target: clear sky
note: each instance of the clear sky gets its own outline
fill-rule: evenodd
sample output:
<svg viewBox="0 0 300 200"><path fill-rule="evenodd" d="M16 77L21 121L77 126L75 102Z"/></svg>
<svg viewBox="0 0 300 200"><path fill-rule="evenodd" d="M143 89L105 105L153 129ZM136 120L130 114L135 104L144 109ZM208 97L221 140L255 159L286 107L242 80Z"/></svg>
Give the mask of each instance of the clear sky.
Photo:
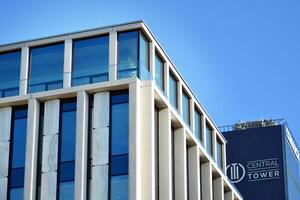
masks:
<svg viewBox="0 0 300 200"><path fill-rule="evenodd" d="M100 26L115 24L141 19L145 20L148 25L175 64L217 125L225 125L232 124L239 120L250 120L268 118L282 118L286 119L300 146L300 11L300 0L294 0L234 0L210 1L196 0L192 1L158 0L145 1L121 0L92 0L80 1L72 0L30 1L2 0L0 6L0 40L1 44L85 29L97 27L97 5L100 4Z"/></svg>

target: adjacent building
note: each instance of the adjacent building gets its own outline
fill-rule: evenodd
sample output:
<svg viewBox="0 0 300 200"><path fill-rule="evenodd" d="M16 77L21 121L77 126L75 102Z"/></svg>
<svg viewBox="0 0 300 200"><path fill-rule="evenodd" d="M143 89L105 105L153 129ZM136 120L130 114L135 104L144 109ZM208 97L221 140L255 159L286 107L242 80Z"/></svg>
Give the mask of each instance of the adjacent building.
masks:
<svg viewBox="0 0 300 200"><path fill-rule="evenodd" d="M267 199L278 200L296 200L300 199L300 162L299 149L287 124L280 120L262 120L260 121L254 121L238 123L232 126L222 128L224 135L228 141L227 150L227 174L230 179L242 194L245 200L263 200Z"/></svg>
<svg viewBox="0 0 300 200"><path fill-rule="evenodd" d="M25 200L43 199L52 200L76 199L150 200L158 199L165 200L200 200L241 200L242 197L226 177L226 141L171 61L143 21L127 23L0 46L0 199Z"/></svg>

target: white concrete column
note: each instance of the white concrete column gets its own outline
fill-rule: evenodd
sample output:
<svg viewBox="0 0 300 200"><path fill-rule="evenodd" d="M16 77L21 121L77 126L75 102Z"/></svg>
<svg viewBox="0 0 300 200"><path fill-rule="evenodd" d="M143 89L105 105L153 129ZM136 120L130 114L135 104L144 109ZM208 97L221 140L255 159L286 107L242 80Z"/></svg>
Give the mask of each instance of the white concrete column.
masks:
<svg viewBox="0 0 300 200"><path fill-rule="evenodd" d="M164 76L163 74L164 78L164 82L165 94L168 98L169 96L169 62L166 61L164 64Z"/></svg>
<svg viewBox="0 0 300 200"><path fill-rule="evenodd" d="M186 151L186 133L184 128L179 128L181 129L176 129L174 133L174 153L175 177L175 199L186 200L187 200L187 160Z"/></svg>
<svg viewBox="0 0 300 200"><path fill-rule="evenodd" d="M204 149L206 149L206 116L203 114L202 116L201 125L203 137L202 136L202 141Z"/></svg>
<svg viewBox="0 0 300 200"><path fill-rule="evenodd" d="M194 117L195 115L194 102L193 98L190 98L189 103L190 107L189 105L190 115L190 124L192 132L195 133L195 122Z"/></svg>
<svg viewBox="0 0 300 200"><path fill-rule="evenodd" d="M117 35L118 35L116 31L111 31L109 34L109 81L112 81L117 80Z"/></svg>
<svg viewBox="0 0 300 200"><path fill-rule="evenodd" d="M137 191L139 188L141 191L141 199L146 200L155 200L155 138L154 115L154 82L152 81L146 86L142 86L140 89L140 102L139 100L140 105L138 113L139 113L139 118L135 121L130 121L133 123L141 124L140 130L137 134L141 135L139 139L140 144L139 149L140 147L141 155L136 159L141 159L141 172L140 176L143 176L141 180L140 188L137 187Z"/></svg>
<svg viewBox="0 0 300 200"><path fill-rule="evenodd" d="M21 63L20 78L19 95L22 95L27 94L27 89L29 74L29 47L23 47L21 51Z"/></svg>
<svg viewBox="0 0 300 200"><path fill-rule="evenodd" d="M10 142L11 124L12 108L10 107L6 107L4 108L0 108L0 159L0 199L7 199L8 175L9 161L9 154Z"/></svg>
<svg viewBox="0 0 300 200"><path fill-rule="evenodd" d="M224 196L224 200L234 200L234 193L231 191L227 192L226 192Z"/></svg>
<svg viewBox="0 0 300 200"><path fill-rule="evenodd" d="M72 56L73 52L72 45L73 47L72 40L73 39L67 39L66 41L65 39L64 50L64 72L63 83L63 87L66 88L71 87L71 82L72 64Z"/></svg>
<svg viewBox="0 0 300 200"><path fill-rule="evenodd" d="M25 172L24 194L24 199L27 200L34 200L36 196L36 191L37 185L36 187L37 173L38 152L39 130L39 115L40 105L37 99L29 99L28 106L27 132L26 151Z"/></svg>
<svg viewBox="0 0 300 200"><path fill-rule="evenodd" d="M109 169L109 128L110 112L109 114L110 106L110 92L102 92L94 94L94 106L92 128L93 126L92 135L92 140L91 138L92 144L92 168L91 191L91 195L90 193L91 200L104 199L102 200L108 199L109 173L108 175Z"/></svg>
<svg viewBox="0 0 300 200"><path fill-rule="evenodd" d="M150 74L153 80L155 80L155 44L152 40L152 42L150 42L149 49L149 58L150 70Z"/></svg>
<svg viewBox="0 0 300 200"><path fill-rule="evenodd" d="M177 85L178 89L178 94L177 92L178 98L177 97L178 101L178 111L181 116L182 116L182 111L183 113L182 108L182 84L180 80Z"/></svg>
<svg viewBox="0 0 300 200"><path fill-rule="evenodd" d="M224 187L223 178L221 177L219 177L213 180L213 199L216 200L224 200Z"/></svg>
<svg viewBox="0 0 300 200"><path fill-rule="evenodd" d="M75 199L78 200L85 200L87 197L87 177L88 155L88 127L89 105L89 98L88 94L84 91L81 91L77 93L77 100L76 123L76 151L75 174Z"/></svg>
<svg viewBox="0 0 300 200"><path fill-rule="evenodd" d="M226 144L227 146L226 141L222 146L222 157L223 161L222 159L223 165L223 171L225 174L226 176L227 174L227 169L226 171L227 165L227 159L226 154L227 156L226 149Z"/></svg>
<svg viewBox="0 0 300 200"><path fill-rule="evenodd" d="M200 200L201 196L200 174L200 155L198 147L195 145L196 146L189 147L188 150L188 164L189 184L188 193L189 191L189 199L192 200Z"/></svg>
<svg viewBox="0 0 300 200"><path fill-rule="evenodd" d="M212 167L210 162L208 162L201 165L201 183L202 189L201 187L202 195L202 200L213 200L213 192L212 175Z"/></svg>
<svg viewBox="0 0 300 200"><path fill-rule="evenodd" d="M171 123L171 115L170 110L167 108L160 111L159 112L159 132L158 130L159 138L159 191L159 199L170 200L172 199L172 154Z"/></svg>
<svg viewBox="0 0 300 200"><path fill-rule="evenodd" d="M42 162L41 190L41 199L56 200L57 184L57 175L58 153L58 148L59 130L60 102L59 98L54 100L45 101L44 122L43 139Z"/></svg>

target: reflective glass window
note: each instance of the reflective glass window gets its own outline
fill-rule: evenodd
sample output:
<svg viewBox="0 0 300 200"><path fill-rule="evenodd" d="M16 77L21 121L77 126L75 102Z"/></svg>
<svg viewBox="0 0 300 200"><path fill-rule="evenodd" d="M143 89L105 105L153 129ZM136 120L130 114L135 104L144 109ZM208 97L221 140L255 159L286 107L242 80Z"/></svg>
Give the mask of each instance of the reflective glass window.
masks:
<svg viewBox="0 0 300 200"><path fill-rule="evenodd" d="M139 78L142 80L146 80L150 79L149 66L149 43L145 36L144 36L142 32L140 32L139 53L139 61L140 59L139 66Z"/></svg>
<svg viewBox="0 0 300 200"><path fill-rule="evenodd" d="M27 107L19 107L13 109L12 122L11 140L10 159L9 187L9 191L8 195L10 200L19 200L23 199L24 187L24 179L25 163L26 141L27 119Z"/></svg>
<svg viewBox="0 0 300 200"><path fill-rule="evenodd" d="M194 119L195 123L194 121L195 130L195 134L196 138L200 141L202 141L202 132L201 128L202 130L201 121L201 114L196 107L195 109Z"/></svg>
<svg viewBox="0 0 300 200"><path fill-rule="evenodd" d="M223 157L222 152L223 151L222 148L222 143L220 139L218 137L217 142L217 146L216 157L216 161L218 165L221 169L223 169L223 165L222 158Z"/></svg>
<svg viewBox="0 0 300 200"><path fill-rule="evenodd" d="M173 106L173 107L177 109L178 105L177 96L177 81L175 77L172 73L170 73L169 78L169 96L170 102Z"/></svg>
<svg viewBox="0 0 300 200"><path fill-rule="evenodd" d="M184 122L188 125L190 125L190 101L189 97L183 89L182 94L182 115Z"/></svg>
<svg viewBox="0 0 300 200"><path fill-rule="evenodd" d="M128 146L128 136L129 126L128 128L129 121L128 100L129 102L128 92L112 93L111 98L111 125L110 156L110 199L115 200L115 199L126 200L128 199Z"/></svg>
<svg viewBox="0 0 300 200"><path fill-rule="evenodd" d="M118 79L131 77L135 77L137 76L139 49L138 42L139 44L139 31L132 31L128 32L123 32L118 34L118 64L117 69L118 67L118 73L117 75Z"/></svg>
<svg viewBox="0 0 300 200"><path fill-rule="evenodd" d="M164 91L164 63L160 56L156 53L155 56L155 80L156 84L160 90Z"/></svg>
<svg viewBox="0 0 300 200"><path fill-rule="evenodd" d="M30 49L30 65L28 89L28 92L31 93L50 90L61 88L63 87L63 82L64 60L64 44L56 44L54 45L45 46L39 47L35 47Z"/></svg>
<svg viewBox="0 0 300 200"><path fill-rule="evenodd" d="M58 183L59 181L58 195L60 200L74 199L74 187L75 165L75 148L76 140L75 142L76 134L76 99L70 99L61 102L60 121L60 134L59 151L60 153L59 158Z"/></svg>
<svg viewBox="0 0 300 200"><path fill-rule="evenodd" d="M73 55L72 60L73 58L72 69L72 84L73 86L93 83L106 81L108 80L109 58L109 35L104 35L106 36L101 36L93 38L84 39L78 40L73 41Z"/></svg>
<svg viewBox="0 0 300 200"><path fill-rule="evenodd" d="M14 51L16 52L2 53L0 55L0 98L3 97L15 96L19 94L19 83L20 77L21 57L21 51Z"/></svg>
<svg viewBox="0 0 300 200"><path fill-rule="evenodd" d="M211 155L213 155L213 151L212 136L213 138L212 134L212 130L207 124L206 131L206 148L207 152Z"/></svg>

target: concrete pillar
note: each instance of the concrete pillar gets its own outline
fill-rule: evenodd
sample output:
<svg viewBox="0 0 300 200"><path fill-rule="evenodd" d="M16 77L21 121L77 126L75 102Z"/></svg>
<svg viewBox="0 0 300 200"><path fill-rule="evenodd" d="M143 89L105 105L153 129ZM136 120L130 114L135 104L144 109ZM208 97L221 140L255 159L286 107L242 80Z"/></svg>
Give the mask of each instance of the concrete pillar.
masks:
<svg viewBox="0 0 300 200"><path fill-rule="evenodd" d="M140 88L140 109L139 114L140 112L140 118L136 121L130 123L136 123L141 124L140 131L136 134L140 134L140 145L141 153L140 158L136 158L141 160L141 174L144 176L141 180L141 190L142 194L140 199L147 200L154 200L155 198L155 139L154 115L154 82L149 82L149 85Z"/></svg>
<svg viewBox="0 0 300 200"><path fill-rule="evenodd" d="M20 78L19 95L22 95L27 94L27 89L29 74L29 47L23 47L21 51L21 63Z"/></svg>
<svg viewBox="0 0 300 200"><path fill-rule="evenodd" d="M37 99L30 99L28 103L28 109L27 130L26 152L25 171L24 196L24 200L34 200L36 196L36 191L37 185L36 185L38 155L39 127L39 115L40 105Z"/></svg>
<svg viewBox="0 0 300 200"><path fill-rule="evenodd" d="M234 193L231 191L227 192L226 192L224 196L224 200L234 200Z"/></svg>
<svg viewBox="0 0 300 200"><path fill-rule="evenodd" d="M118 35L116 31L111 31L109 34L109 81L112 81L117 80L117 35Z"/></svg>
<svg viewBox="0 0 300 200"><path fill-rule="evenodd" d="M175 199L186 200L187 200L187 170L186 149L186 133L184 128L179 128L181 129L176 129L174 133L174 153L175 177Z"/></svg>
<svg viewBox="0 0 300 200"><path fill-rule="evenodd" d="M44 122L43 139L42 162L41 190L41 199L56 200L57 190L57 175L58 153L59 126L60 106L60 102L59 98L54 100L45 101Z"/></svg>
<svg viewBox="0 0 300 200"><path fill-rule="evenodd" d="M8 175L9 161L9 152L10 144L11 122L12 108L10 107L6 107L4 108L0 108L0 159L0 199L7 199Z"/></svg>
<svg viewBox="0 0 300 200"><path fill-rule="evenodd" d="M172 199L172 155L171 124L171 115L170 110L167 108L160 111L159 112L159 129L158 133L159 137L159 187L159 199L170 200Z"/></svg>
<svg viewBox="0 0 300 200"><path fill-rule="evenodd" d="M221 177L219 177L213 180L213 199L216 200L224 200L224 187L223 178Z"/></svg>
<svg viewBox="0 0 300 200"><path fill-rule="evenodd" d="M149 57L150 71L150 75L153 81L154 79L155 81L155 44L154 42L150 42L149 49Z"/></svg>
<svg viewBox="0 0 300 200"><path fill-rule="evenodd" d="M210 162L208 162L201 165L201 181L202 189L201 187L202 195L202 200L213 200L213 192L212 175L212 167Z"/></svg>
<svg viewBox="0 0 300 200"><path fill-rule="evenodd" d="M76 151L75 174L75 199L78 200L85 200L87 197L87 178L88 156L88 127L89 105L89 98L88 94L84 91L81 91L77 93L77 101L76 124Z"/></svg>
<svg viewBox="0 0 300 200"><path fill-rule="evenodd" d="M200 155L198 147L195 145L196 146L189 147L188 150L188 166L189 186L188 191L189 193L189 199L192 200L200 200L201 196L200 174Z"/></svg>
<svg viewBox="0 0 300 200"><path fill-rule="evenodd" d="M73 47L72 40L73 39L67 39L66 41L65 39L64 52L64 72L63 83L63 87L66 88L71 87L71 82L72 64L72 56L73 52L72 45Z"/></svg>
<svg viewBox="0 0 300 200"><path fill-rule="evenodd" d="M92 135L92 168L91 191L91 195L90 193L91 200L102 199L104 200L109 198L108 197L109 176L108 172L109 166L108 167L109 161L109 121L110 117L109 113L110 107L110 96L109 92L102 92L94 94L94 106L92 128L93 126Z"/></svg>

